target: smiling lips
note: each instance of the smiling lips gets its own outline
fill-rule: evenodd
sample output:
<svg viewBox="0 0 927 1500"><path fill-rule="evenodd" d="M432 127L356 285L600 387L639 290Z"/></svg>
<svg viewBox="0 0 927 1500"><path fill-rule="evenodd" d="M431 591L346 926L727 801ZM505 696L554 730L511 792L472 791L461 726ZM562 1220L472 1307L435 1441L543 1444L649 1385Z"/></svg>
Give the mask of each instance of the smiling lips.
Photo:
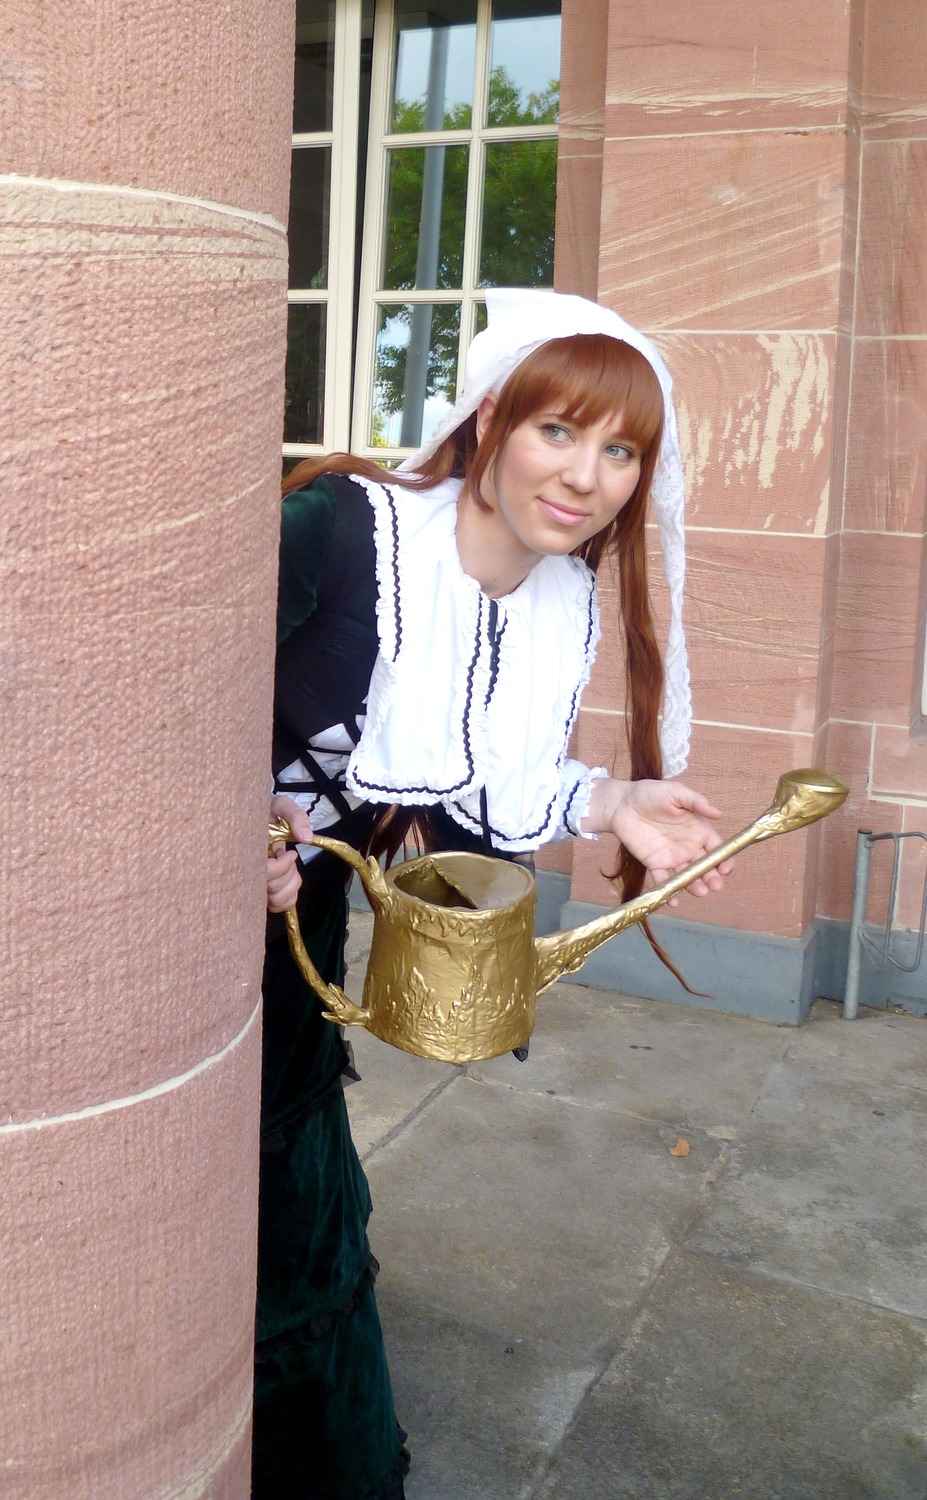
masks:
<svg viewBox="0 0 927 1500"><path fill-rule="evenodd" d="M538 498L542 509L556 522L565 526L575 526L581 524L588 519L587 513L580 510L569 508L550 501L539 496Z"/></svg>

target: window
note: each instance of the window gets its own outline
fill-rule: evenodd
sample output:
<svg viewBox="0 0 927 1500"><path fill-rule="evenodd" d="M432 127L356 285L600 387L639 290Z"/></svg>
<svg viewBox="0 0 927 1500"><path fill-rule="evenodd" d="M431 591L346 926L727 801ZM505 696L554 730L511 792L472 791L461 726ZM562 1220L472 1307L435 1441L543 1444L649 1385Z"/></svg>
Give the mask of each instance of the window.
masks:
<svg viewBox="0 0 927 1500"><path fill-rule="evenodd" d="M415 0L382 0L364 12L359 0L298 0L297 72L290 224L290 314L285 451L293 454L348 447L377 458L398 459L426 437L454 399L466 346L484 316L481 291L495 285L552 285L560 44L559 8L544 0L439 0L432 9L415 8ZM364 151L358 123L365 107L368 66L370 91L362 211L355 214L355 188Z"/></svg>
<svg viewBox="0 0 927 1500"><path fill-rule="evenodd" d="M292 456L348 448L352 376L352 308L355 298L356 191L360 118L363 105L362 72L363 34L372 34L372 4L356 0L297 0L293 140L289 225L289 312L283 454Z"/></svg>

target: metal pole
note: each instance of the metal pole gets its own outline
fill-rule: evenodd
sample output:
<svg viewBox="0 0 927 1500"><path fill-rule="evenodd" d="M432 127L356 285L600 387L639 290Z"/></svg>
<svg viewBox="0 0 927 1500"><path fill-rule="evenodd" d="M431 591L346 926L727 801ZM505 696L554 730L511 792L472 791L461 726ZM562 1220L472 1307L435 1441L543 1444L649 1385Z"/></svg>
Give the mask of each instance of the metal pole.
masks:
<svg viewBox="0 0 927 1500"><path fill-rule="evenodd" d="M870 830L859 830L857 836L853 899L849 937L845 992L842 1015L845 1020L854 1020L858 1018L858 999L863 928L865 920L868 890L872 835Z"/></svg>

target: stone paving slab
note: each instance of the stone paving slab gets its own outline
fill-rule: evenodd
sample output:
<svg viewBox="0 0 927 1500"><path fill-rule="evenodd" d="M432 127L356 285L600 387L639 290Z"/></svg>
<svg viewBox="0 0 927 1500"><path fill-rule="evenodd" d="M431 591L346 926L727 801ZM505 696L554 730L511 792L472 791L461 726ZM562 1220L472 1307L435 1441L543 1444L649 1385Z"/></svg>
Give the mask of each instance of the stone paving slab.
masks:
<svg viewBox="0 0 927 1500"><path fill-rule="evenodd" d="M506 1340L504 1335L438 1316L383 1287L377 1293L390 1362L399 1421L415 1422L409 1441L414 1463L406 1488L407 1500L497 1500L532 1490L547 1467L588 1387L600 1371L593 1365L567 1362L559 1352L527 1340Z"/></svg>
<svg viewBox="0 0 927 1500"><path fill-rule="evenodd" d="M834 1067L815 1038L803 1040L770 1070L755 1111L744 1127L706 1213L687 1240L691 1248L844 1296L863 1296L867 1301L927 1319L927 1091L888 1081L899 1075L892 1059L870 1052L867 1068Z"/></svg>
<svg viewBox="0 0 927 1500"><path fill-rule="evenodd" d="M658 1001L641 1001L562 982L539 998L537 1021L526 1063L520 1065L511 1055L468 1066L469 1074L539 1093L552 1089L560 1097L671 1123L681 1129L689 1124L721 1132L721 1138L730 1138L754 1106L770 1061L784 1057L795 1029Z"/></svg>
<svg viewBox="0 0 927 1500"><path fill-rule="evenodd" d="M830 1002L817 1002L813 1008L810 1024L789 1036L790 1047L806 1062L840 1076L877 1078L885 1085L899 1084L927 1092L927 1020L922 1017L883 1010L861 1009L857 1020L843 1021L840 1006Z"/></svg>
<svg viewBox="0 0 927 1500"><path fill-rule="evenodd" d="M363 1080L347 1097L375 1199L370 1239L383 1264L378 1290L401 1418L410 1427L414 1458L408 1500L858 1500L927 1500L927 1167L927 1022L883 1012L847 1024L824 1002L800 1031L736 1017L561 985L542 1001L527 1064L505 1057L460 1070L408 1056L353 1030ZM667 1154L677 1134L691 1142L688 1158Z"/></svg>
<svg viewBox="0 0 927 1500"><path fill-rule="evenodd" d="M512 1337L534 1338L557 1344L574 1360L589 1357L626 1327L650 1278L697 1208L704 1177L715 1170L724 1146L706 1135L693 1136L692 1156L678 1160L667 1153L675 1134L660 1125L460 1077L366 1163L375 1206L369 1236L391 1291L439 1314Z"/></svg>
<svg viewBox="0 0 927 1500"><path fill-rule="evenodd" d="M927 1399L927 1329L879 1309L782 1284L697 1256L682 1254L668 1261L629 1343L585 1403L545 1483L534 1492L541 1500L760 1500L926 1500L927 1478L924 1404Z"/></svg>

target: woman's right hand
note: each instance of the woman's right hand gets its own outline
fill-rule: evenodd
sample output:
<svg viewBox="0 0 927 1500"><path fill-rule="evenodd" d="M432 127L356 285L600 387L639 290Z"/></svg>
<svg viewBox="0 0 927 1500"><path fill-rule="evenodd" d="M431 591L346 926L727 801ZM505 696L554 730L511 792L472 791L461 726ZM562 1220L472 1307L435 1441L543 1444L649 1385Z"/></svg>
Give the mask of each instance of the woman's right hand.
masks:
<svg viewBox="0 0 927 1500"><path fill-rule="evenodd" d="M295 905L301 882L298 854L295 849L288 849L282 840L274 844L272 854L267 860L267 909L272 912L282 912ZM271 798L270 809L270 820L285 819L290 827L295 841L301 843L312 843L312 828L307 814L291 799L283 795L276 795Z"/></svg>

